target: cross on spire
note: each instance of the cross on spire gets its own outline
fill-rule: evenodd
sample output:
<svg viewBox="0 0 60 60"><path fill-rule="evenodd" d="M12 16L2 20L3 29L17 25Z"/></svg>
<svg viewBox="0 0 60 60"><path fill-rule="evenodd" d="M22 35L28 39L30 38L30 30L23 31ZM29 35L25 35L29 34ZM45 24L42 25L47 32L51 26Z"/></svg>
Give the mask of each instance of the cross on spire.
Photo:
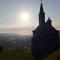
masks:
<svg viewBox="0 0 60 60"><path fill-rule="evenodd" d="M41 2L42 4L42 0L40 0Z"/></svg>

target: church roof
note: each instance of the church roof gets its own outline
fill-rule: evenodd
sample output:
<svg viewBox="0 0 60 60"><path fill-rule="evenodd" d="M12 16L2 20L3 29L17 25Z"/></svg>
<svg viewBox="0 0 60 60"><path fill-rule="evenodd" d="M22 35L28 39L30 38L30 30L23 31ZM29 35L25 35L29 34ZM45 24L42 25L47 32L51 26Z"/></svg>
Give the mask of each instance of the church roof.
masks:
<svg viewBox="0 0 60 60"><path fill-rule="evenodd" d="M48 32L54 32L52 31L56 32L57 31L52 25L48 25L46 22L45 25L39 26L32 32L45 32L43 31Z"/></svg>

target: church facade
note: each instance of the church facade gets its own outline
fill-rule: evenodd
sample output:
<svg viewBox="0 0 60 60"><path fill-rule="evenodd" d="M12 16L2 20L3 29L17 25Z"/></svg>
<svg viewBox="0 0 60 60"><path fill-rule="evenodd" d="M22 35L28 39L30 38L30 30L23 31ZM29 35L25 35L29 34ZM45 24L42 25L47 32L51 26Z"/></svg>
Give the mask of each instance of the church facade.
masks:
<svg viewBox="0 0 60 60"><path fill-rule="evenodd" d="M58 39L59 41L58 36L58 32L52 25L52 19L51 21L50 16L47 21L46 23L45 20L45 12L44 11L42 2L41 2L39 16L39 26L34 30L33 31L33 36L31 40L32 46L31 44L32 54L35 58L39 58L42 57L42 56L47 54L48 53L52 52L58 48Z"/></svg>

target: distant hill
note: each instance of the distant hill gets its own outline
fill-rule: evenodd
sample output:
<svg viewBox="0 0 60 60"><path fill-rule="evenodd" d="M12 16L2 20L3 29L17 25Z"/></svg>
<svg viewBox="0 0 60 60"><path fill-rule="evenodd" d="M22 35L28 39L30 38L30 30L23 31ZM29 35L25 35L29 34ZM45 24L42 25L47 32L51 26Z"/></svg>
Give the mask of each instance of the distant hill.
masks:
<svg viewBox="0 0 60 60"><path fill-rule="evenodd" d="M29 35L24 35L20 36L22 35L12 34L0 34L0 45L4 46L6 48L19 48L30 47L31 45L31 37L33 36Z"/></svg>

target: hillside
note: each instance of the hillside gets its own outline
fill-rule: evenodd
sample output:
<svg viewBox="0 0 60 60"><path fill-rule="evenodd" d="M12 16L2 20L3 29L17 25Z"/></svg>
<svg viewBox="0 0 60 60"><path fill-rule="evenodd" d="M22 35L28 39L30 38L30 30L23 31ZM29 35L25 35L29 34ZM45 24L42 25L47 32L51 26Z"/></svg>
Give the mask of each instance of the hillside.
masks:
<svg viewBox="0 0 60 60"><path fill-rule="evenodd" d="M28 52L28 49L4 49L3 52L0 52L0 60L33 60L32 54L30 50L30 52ZM58 51L53 52L53 53L48 55L44 60L60 60L60 49L56 50Z"/></svg>

